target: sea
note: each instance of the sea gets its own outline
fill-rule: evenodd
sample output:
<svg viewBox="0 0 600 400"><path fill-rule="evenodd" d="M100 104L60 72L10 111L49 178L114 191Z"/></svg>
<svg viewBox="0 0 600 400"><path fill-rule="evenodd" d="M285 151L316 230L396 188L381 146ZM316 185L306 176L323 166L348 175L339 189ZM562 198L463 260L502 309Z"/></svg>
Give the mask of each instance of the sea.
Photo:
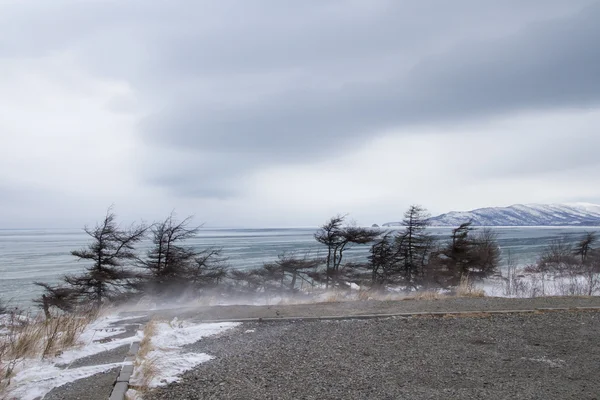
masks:
<svg viewBox="0 0 600 400"><path fill-rule="evenodd" d="M50 229L0 229L0 299L11 306L26 308L32 305L31 300L41 294L41 289L33 282L58 283L63 275L83 272L87 264L74 258L69 252L85 247L91 240L83 230ZM313 239L316 228L270 228L258 229L202 228L195 238L186 244L197 249L220 248L231 268L248 269L260 267L263 263L276 260L279 255L316 256L324 256L324 248ZM586 232L597 231L599 227L494 227L505 263L508 255L520 265L524 265L534 262L545 247L553 240L563 237L574 242ZM356 261L367 260L369 246L356 246L344 253L347 260ZM453 228L439 227L429 227L428 231L439 240L447 240ZM147 242L141 244L139 250L143 253L151 244Z"/></svg>

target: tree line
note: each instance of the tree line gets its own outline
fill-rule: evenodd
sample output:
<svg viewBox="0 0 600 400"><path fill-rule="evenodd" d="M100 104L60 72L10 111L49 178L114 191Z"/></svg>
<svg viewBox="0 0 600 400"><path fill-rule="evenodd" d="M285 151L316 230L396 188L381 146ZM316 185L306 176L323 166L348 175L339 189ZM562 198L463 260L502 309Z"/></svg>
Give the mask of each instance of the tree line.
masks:
<svg viewBox="0 0 600 400"><path fill-rule="evenodd" d="M222 250L218 248L198 249L186 243L198 234L200 227L192 225L191 217L178 221L173 215L151 225L137 224L122 228L111 208L94 228L84 228L91 241L87 247L73 251L72 255L87 263L83 272L64 276L58 285L35 282L44 289L42 296L34 301L49 315L52 308L71 311L82 305L97 308L106 303L115 303L138 299L144 296L171 297L185 294L193 296L212 290L224 295L260 293L284 293L297 292L307 287L330 288L344 288L354 284L375 289L395 286L409 291L426 288L454 288L462 279L479 280L498 273L501 257L496 234L488 228L475 229L468 221L453 229L448 240L438 241L427 231L429 215L421 206L413 205L405 212L400 229L391 231L356 226L341 215L332 217L315 232L314 237L323 250L319 256L282 254L276 261L264 263L260 268L241 270L230 268ZM573 248L558 242L545 252L536 267L548 269L572 268L568 262L600 269L600 254L592 247L596 241L596 234L589 234ZM370 245L368 260L360 262L348 261L345 255L355 245ZM146 251L138 252L138 247L144 239L149 239L150 245Z"/></svg>

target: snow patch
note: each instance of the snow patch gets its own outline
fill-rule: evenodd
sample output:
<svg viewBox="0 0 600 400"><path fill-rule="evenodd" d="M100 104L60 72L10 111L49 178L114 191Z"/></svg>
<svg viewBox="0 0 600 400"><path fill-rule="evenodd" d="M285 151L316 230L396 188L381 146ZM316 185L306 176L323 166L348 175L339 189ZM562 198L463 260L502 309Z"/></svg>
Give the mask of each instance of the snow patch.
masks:
<svg viewBox="0 0 600 400"><path fill-rule="evenodd" d="M194 323L187 321L181 321L176 318L169 323L163 322L157 324L154 336L151 339L152 349L135 369L130 382L133 386L142 386L145 380L149 387L163 386L173 382L179 381L182 374L202 363L214 359L210 355L203 353L185 352L182 347L199 341L203 338L217 334L240 325L240 323L231 322L221 323ZM157 373L156 376L146 378L143 374L142 363L149 363Z"/></svg>
<svg viewBox="0 0 600 400"><path fill-rule="evenodd" d="M116 363L83 367L72 369L60 369L50 362L33 362L28 365L11 380L11 385L16 387L8 393L14 398L24 400L32 400L41 398L53 389L77 380L89 377L99 373L105 372L123 365L123 363Z"/></svg>
<svg viewBox="0 0 600 400"><path fill-rule="evenodd" d="M8 390L9 398L16 398L26 400L31 400L42 397L54 388L121 366L124 363L116 363L67 369L58 368L57 365L70 365L73 361L116 348L140 340L140 333L132 337L99 343L95 341L105 339L125 331L121 328L115 327L114 324L132 318L122 318L115 315L109 315L98 319L87 326L78 339L79 346L65 351L58 356L44 360L34 359L26 359L18 363L15 369L15 375L11 380Z"/></svg>
<svg viewBox="0 0 600 400"><path fill-rule="evenodd" d="M142 394L138 391L130 388L130 389L127 390L125 397L128 400L143 400L143 398Z"/></svg>

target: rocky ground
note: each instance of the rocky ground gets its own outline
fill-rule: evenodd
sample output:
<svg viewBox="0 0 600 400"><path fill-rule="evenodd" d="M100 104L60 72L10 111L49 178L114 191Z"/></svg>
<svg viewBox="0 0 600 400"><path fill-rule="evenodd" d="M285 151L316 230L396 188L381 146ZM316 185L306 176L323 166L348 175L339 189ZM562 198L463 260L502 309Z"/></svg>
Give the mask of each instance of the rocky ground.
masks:
<svg viewBox="0 0 600 400"><path fill-rule="evenodd" d="M212 320L244 320L240 326L217 336L209 337L186 347L185 351L207 353L216 358L184 374L182 381L157 389L145 399L509 399L600 399L600 352L597 342L600 337L600 313L584 307L600 307L600 297L562 297L528 299L479 298L449 298L438 300L370 301L268 306L227 306L183 308L144 312L145 316L124 322L127 331L112 338L131 336L149 318L168 319L176 318L197 322ZM111 392L118 369L60 386L46 395L44 399L104 399ZM127 350L126 346L77 360L65 368L103 364L122 360ZM536 310L526 314L485 314L500 310ZM347 318L375 314L385 317L364 320ZM470 312L458 317L442 316L446 312ZM426 315L388 317L407 313L435 313ZM567 308L571 311L549 311L548 308Z"/></svg>
<svg viewBox="0 0 600 400"><path fill-rule="evenodd" d="M536 314L492 315L479 314L457 317L424 317L353 320L246 323L217 337L206 338L188 347L188 351L205 352L217 357L185 374L182 381L154 391L147 399L420 399L595 399L600 397L600 346L600 312L548 312Z"/></svg>

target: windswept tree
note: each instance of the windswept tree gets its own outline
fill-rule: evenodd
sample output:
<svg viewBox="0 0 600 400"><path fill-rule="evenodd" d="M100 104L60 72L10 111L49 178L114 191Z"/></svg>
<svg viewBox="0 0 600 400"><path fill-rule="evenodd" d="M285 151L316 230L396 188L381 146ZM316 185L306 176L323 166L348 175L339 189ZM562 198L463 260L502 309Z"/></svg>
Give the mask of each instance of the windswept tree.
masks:
<svg viewBox="0 0 600 400"><path fill-rule="evenodd" d="M434 242L432 236L427 233L426 229L429 224L428 220L430 216L426 209L418 205L411 205L405 213L402 223L404 227L404 231L399 234L396 239L398 249L402 259L402 272L407 282L413 283L424 276L424 271L427 264L429 255Z"/></svg>
<svg viewBox="0 0 600 400"><path fill-rule="evenodd" d="M315 271L322 263L321 259L307 257L301 258L294 255L283 254L278 256L276 261L264 264L263 267L267 274L279 281L281 288L287 291L296 292L298 284L305 283L312 284L312 281L309 277L312 271Z"/></svg>
<svg viewBox="0 0 600 400"><path fill-rule="evenodd" d="M264 263L262 267L243 271L239 270L231 271L230 276L234 282L236 289L250 293L292 293L297 291L304 282L308 285L312 285L311 272L318 268L322 264L322 260L308 257L308 256L301 258L294 255L284 254L280 254L277 260Z"/></svg>
<svg viewBox="0 0 600 400"><path fill-rule="evenodd" d="M454 285L458 284L463 277L468 277L474 279L481 279L487 277L496 273L499 267L500 259L500 250L498 246L496 233L488 228L483 228L480 232L473 228L471 222L466 222L452 230L451 239L442 249L439 253L437 263L444 268L436 271L438 283Z"/></svg>
<svg viewBox="0 0 600 400"><path fill-rule="evenodd" d="M461 224L456 228L453 229L451 235L451 240L442 252L443 256L445 256L445 264L452 277L460 279L461 276L468 274L472 264L471 250L472 244L470 233L476 229L472 227L472 222L469 221Z"/></svg>
<svg viewBox="0 0 600 400"><path fill-rule="evenodd" d="M574 245L573 251L574 255L580 257L581 263L583 266L588 261L589 257L593 250L592 246L596 243L597 239L597 232L586 232L582 238Z"/></svg>
<svg viewBox="0 0 600 400"><path fill-rule="evenodd" d="M399 266L401 262L400 252L396 243L394 235L391 233L387 233L373 244L370 249L369 262L371 274L371 280L373 284L387 284L399 271Z"/></svg>
<svg viewBox="0 0 600 400"><path fill-rule="evenodd" d="M327 254L325 258L325 270L322 274L318 273L313 274L313 279L325 282L327 289L331 283L337 284L340 276L343 271L343 265L344 253L354 245L361 245L368 244L376 240L382 234L377 228L366 228L344 224L345 220L345 216L338 215L332 218L327 222L316 232L314 236L317 241L327 247Z"/></svg>
<svg viewBox="0 0 600 400"><path fill-rule="evenodd" d="M214 288L223 282L227 275L228 264L227 263L227 258L223 254L221 248L209 248L201 251L196 251L196 256L188 269L188 283L193 287L199 289Z"/></svg>
<svg viewBox="0 0 600 400"><path fill-rule="evenodd" d="M188 289L201 289L216 286L226 275L225 259L222 257L220 249L211 249L199 250L185 243L198 235L200 226L191 226L192 217L177 221L173 213L163 221L154 224L150 227L151 233L152 247L148 251L146 257L138 262L138 266L146 270L140 281L136 282L134 286L139 290L156 294L164 294L178 292Z"/></svg>
<svg viewBox="0 0 600 400"><path fill-rule="evenodd" d="M573 274L580 274L584 276L587 282L587 289L586 294L591 296L600 286L600 251L594 247L594 246L598 239L596 232L586 232L581 239L574 244L573 249L573 254L580 259L579 260L578 266L573 266L569 272Z"/></svg>
<svg viewBox="0 0 600 400"><path fill-rule="evenodd" d="M144 238L147 228L143 225L132 225L128 228L121 228L116 221L116 216L110 207L104 219L93 228L85 227L85 231L92 239L91 243L85 248L71 252L78 260L89 262L84 273L63 276L63 284L55 287L43 284L38 284L45 288L46 292L41 300L43 304L47 304L66 310L77 304L90 304L99 309L104 301L115 299L125 292L131 279L136 277L135 271L130 268L137 257L135 246Z"/></svg>
<svg viewBox="0 0 600 400"><path fill-rule="evenodd" d="M42 282L34 282L34 284L43 288L44 292L41 297L34 299L33 302L44 311L45 317L50 320L51 316L50 309L56 308L67 313L73 311L76 305L78 296L78 289L59 285L55 286Z"/></svg>
<svg viewBox="0 0 600 400"><path fill-rule="evenodd" d="M232 269L234 270L229 271L228 276L230 278L233 291L237 293L251 293L268 291L271 286L269 283L273 278L265 279L264 273L254 269L248 270Z"/></svg>
<svg viewBox="0 0 600 400"><path fill-rule="evenodd" d="M7 306L3 299L1 297L0 300L0 315L5 314L7 311Z"/></svg>

